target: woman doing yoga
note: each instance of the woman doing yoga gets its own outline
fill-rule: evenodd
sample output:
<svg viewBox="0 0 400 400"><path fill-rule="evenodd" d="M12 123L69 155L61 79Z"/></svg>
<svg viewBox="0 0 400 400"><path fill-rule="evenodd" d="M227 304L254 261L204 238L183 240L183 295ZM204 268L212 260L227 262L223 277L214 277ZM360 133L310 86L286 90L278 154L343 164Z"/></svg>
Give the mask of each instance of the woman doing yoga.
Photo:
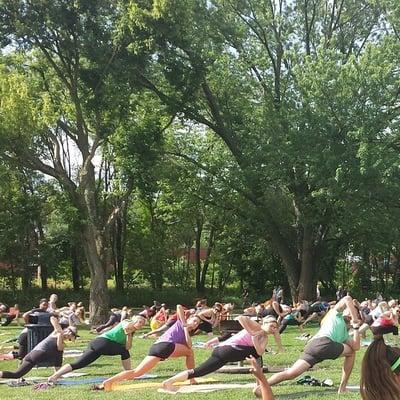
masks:
<svg viewBox="0 0 400 400"><path fill-rule="evenodd" d="M178 318L177 322L170 327L151 347L148 354L136 368L132 370L122 372L110 378L103 382L104 389L107 391L112 391L112 385L123 380L133 379L146 373L156 366L159 362L169 358L186 357L186 364L187 368L194 368L194 357L191 340L190 333L196 330L201 320L196 316L189 317L186 322L184 309L181 305L177 305L177 310Z"/></svg>
<svg viewBox="0 0 400 400"><path fill-rule="evenodd" d="M244 329L225 341L218 345L213 351L210 358L195 368L181 372L167 380L163 382L163 386L164 390L171 392L175 391L173 383L206 375L217 370L229 362L235 362L244 360L251 356L258 358L264 353L268 340L268 334L274 334L278 329L277 320L272 316L264 318L262 325L244 316L239 316L238 320Z"/></svg>
<svg viewBox="0 0 400 400"><path fill-rule="evenodd" d="M139 330L145 324L145 319L140 316L136 316L131 320L124 320L115 327L92 340L83 354L74 363L66 364L54 374L48 378L48 382L54 382L64 374L84 367L92 363L103 355L113 356L116 355L120 355L123 368L127 370L131 368L130 354L129 351L132 345L132 337L135 331Z"/></svg>
<svg viewBox="0 0 400 400"><path fill-rule="evenodd" d="M19 379L28 373L33 367L39 363L45 362L53 364L57 368L61 367L62 363L63 353L65 341L70 340L74 341L77 336L77 332L76 327L69 327L62 330L55 317L52 317L52 324L54 325L55 329L50 335L35 346L23 359L19 367L16 372L4 371L0 371L0 378Z"/></svg>

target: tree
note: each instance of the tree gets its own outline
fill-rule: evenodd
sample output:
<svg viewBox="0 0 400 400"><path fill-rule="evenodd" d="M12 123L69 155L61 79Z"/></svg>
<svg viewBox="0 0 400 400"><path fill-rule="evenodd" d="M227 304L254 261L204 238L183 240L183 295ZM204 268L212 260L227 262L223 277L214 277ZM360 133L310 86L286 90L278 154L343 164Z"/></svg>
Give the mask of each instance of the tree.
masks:
<svg viewBox="0 0 400 400"><path fill-rule="evenodd" d="M245 199L252 214L263 222L265 237L280 256L287 274L293 298L313 298L320 265L326 241L337 236L336 217L345 215L356 183L369 165L364 163L361 154L366 142L380 141L398 116L398 87L397 72L399 43L391 35L383 8L375 2L360 0L352 2L306 1L299 2L246 0L238 2L226 0L194 1L131 2L127 5L124 40L132 43L139 32L147 31L147 42L153 53L152 64L140 72L138 80L173 113L180 113L188 129L194 124L207 128L220 138L230 152L229 177L232 185Z"/></svg>
<svg viewBox="0 0 400 400"><path fill-rule="evenodd" d="M116 180L120 195L115 197L105 194L113 188L109 176L118 177L118 170L112 175L105 156L107 143L129 111L129 97L131 92L123 55L127 52L115 44L113 36L118 8L106 1L84 1L78 2L41 0L32 2L2 0L0 4L1 28L3 46L10 45L11 52L3 61L0 73L0 88L2 100L2 110L0 118L0 141L2 150L1 157L12 165L20 165L40 172L56 179L79 214L80 223L80 236L91 275L90 294L90 310L92 323L97 323L105 319L109 311L109 301L107 289L107 269L110 258L110 230L123 202L127 201L133 186L122 179ZM103 156L103 162L95 162Z"/></svg>

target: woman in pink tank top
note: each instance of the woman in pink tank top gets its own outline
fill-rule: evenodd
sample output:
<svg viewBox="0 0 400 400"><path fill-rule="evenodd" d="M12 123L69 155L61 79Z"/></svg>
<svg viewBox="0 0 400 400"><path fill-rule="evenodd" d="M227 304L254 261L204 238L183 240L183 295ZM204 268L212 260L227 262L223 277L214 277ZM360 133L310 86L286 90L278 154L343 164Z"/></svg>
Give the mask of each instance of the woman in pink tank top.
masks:
<svg viewBox="0 0 400 400"><path fill-rule="evenodd" d="M169 392L173 392L177 390L173 385L174 383L206 375L217 370L229 362L233 362L242 361L249 357L259 358L264 353L268 340L268 334L274 334L278 329L278 325L276 319L272 317L266 317L261 325L247 317L239 315L238 320L243 328L242 330L224 342L218 345L213 351L209 359L202 363L198 367L181 372L169 379L163 382L163 389Z"/></svg>

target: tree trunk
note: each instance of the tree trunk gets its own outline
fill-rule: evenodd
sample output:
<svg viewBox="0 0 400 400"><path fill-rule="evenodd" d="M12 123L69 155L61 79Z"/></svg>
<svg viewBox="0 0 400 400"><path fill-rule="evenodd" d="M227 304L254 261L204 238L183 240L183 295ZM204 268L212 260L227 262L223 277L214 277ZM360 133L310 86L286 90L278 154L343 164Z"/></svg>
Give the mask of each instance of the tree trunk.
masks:
<svg viewBox="0 0 400 400"><path fill-rule="evenodd" d="M78 291L80 290L80 268L81 264L80 260L78 256L77 247L75 243L71 245L71 257L72 273L72 277L73 291L77 292Z"/></svg>
<svg viewBox="0 0 400 400"><path fill-rule="evenodd" d="M108 317L109 313L109 297L107 285L107 260L108 262L107 252L96 227L88 222L84 228L83 237L84 235L83 245L88 263L90 272L91 283L90 284L90 292L89 309L91 321L92 324L97 324L104 323Z"/></svg>
<svg viewBox="0 0 400 400"><path fill-rule="evenodd" d="M117 217L115 221L114 232L114 244L113 249L114 263L115 277L116 291L120 293L124 292L123 263L124 265L125 240L126 224L126 220L123 215Z"/></svg>
<svg viewBox="0 0 400 400"><path fill-rule="evenodd" d="M207 272L209 266L211 253L214 245L215 230L216 229L212 226L210 230L209 239L207 249L206 258L201 272L200 285L202 292L204 292L205 288L205 284Z"/></svg>
<svg viewBox="0 0 400 400"><path fill-rule="evenodd" d="M309 226L305 226L303 233L302 249L301 260L301 268L300 277L298 285L298 292L300 300L314 300L316 297L316 285L315 260L315 251L313 229Z"/></svg>
<svg viewBox="0 0 400 400"><path fill-rule="evenodd" d="M196 273L195 278L196 276L196 290L199 295L203 294L203 290L201 286L201 238L203 226L202 222L198 219L196 219L196 223L195 250L195 257Z"/></svg>
<svg viewBox="0 0 400 400"><path fill-rule="evenodd" d="M42 258L40 261L40 269L41 287L43 291L47 291L48 287L48 281L47 283L48 277L48 269L46 264ZM37 244L39 248L40 244L44 242L44 234L43 227L41 221L38 221L37 225L38 229Z"/></svg>
<svg viewBox="0 0 400 400"><path fill-rule="evenodd" d="M292 299L295 302L302 300L311 300L315 298L316 294L316 283L317 279L316 268L316 245L314 242L314 232L312 228L307 226L303 229L301 247L299 257L293 250L292 252L281 236L271 236L272 241L276 247L286 271L288 281L290 288Z"/></svg>

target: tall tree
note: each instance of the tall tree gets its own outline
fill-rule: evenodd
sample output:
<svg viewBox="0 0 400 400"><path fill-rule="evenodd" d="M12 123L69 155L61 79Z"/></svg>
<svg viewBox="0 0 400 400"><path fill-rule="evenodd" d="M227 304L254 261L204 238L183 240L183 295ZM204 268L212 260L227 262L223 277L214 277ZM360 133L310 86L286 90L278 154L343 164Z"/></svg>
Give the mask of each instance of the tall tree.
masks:
<svg viewBox="0 0 400 400"><path fill-rule="evenodd" d="M1 82L2 112L0 118L0 140L3 151L1 156L9 162L39 171L57 180L78 212L80 221L80 234L91 276L89 309L93 323L98 323L108 317L109 301L107 286L107 270L110 260L110 230L123 202L129 197L133 186L123 179L111 180L119 177L117 171L111 171L105 156L108 142L130 109L129 69L126 65L137 66L134 55L124 59L127 51L114 43L115 21L119 8L107 1L87 1L73 2L61 0L16 1L2 0L0 4L1 30L4 46L8 45L7 67L3 65L1 69ZM119 193L118 197L105 194L117 186Z"/></svg>
<svg viewBox="0 0 400 400"><path fill-rule="evenodd" d="M129 2L125 16L125 41L133 43L137 34L147 29L147 43L154 53L152 66L139 72L139 79L144 87L159 97L172 113L179 112L189 129L195 124L209 129L224 142L230 153L230 179L234 188L245 198L255 217L263 222L264 236L283 260L293 298L313 298L320 264L326 241L336 236L336 216L345 214L349 198L366 165L360 156L366 142L380 139L398 116L398 101L397 59L399 43L391 35L383 8L375 2L360 0L349 2L322 1L246 0L238 2L226 0Z"/></svg>

